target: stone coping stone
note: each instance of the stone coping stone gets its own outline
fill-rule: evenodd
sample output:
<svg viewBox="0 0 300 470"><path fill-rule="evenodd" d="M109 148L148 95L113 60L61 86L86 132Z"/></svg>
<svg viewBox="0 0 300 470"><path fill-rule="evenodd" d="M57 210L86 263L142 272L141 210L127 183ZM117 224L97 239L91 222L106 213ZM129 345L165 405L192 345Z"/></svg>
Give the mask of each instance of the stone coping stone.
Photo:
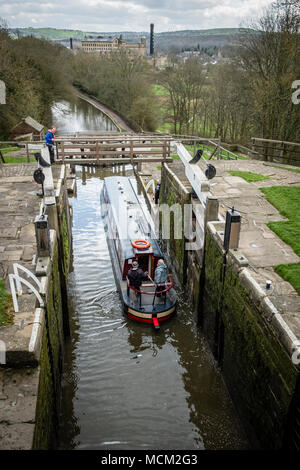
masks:
<svg viewBox="0 0 300 470"><path fill-rule="evenodd" d="M7 177L2 177L1 180L1 184L12 183L20 183L33 182L33 176L11 176Z"/></svg>
<svg viewBox="0 0 300 470"><path fill-rule="evenodd" d="M6 351L5 358L6 360L5 367L12 367L37 366L40 358L41 345L41 341L44 325L44 312L43 308L35 308L36 298L31 294L24 294L18 297L18 303L20 311L14 314L14 324L0 327L0 339L4 342ZM47 284L47 277L42 277L43 285Z"/></svg>
<svg viewBox="0 0 300 470"><path fill-rule="evenodd" d="M38 394L39 376L39 368L24 368L18 369L4 368L0 368L0 414L1 418L0 423L0 450L30 450L32 447L35 424L36 404Z"/></svg>

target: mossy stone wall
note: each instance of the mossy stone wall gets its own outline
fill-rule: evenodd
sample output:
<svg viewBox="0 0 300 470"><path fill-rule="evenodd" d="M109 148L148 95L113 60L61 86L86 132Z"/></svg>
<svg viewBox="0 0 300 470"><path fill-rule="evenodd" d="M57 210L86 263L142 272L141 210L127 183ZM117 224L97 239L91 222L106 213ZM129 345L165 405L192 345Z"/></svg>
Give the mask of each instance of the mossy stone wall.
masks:
<svg viewBox="0 0 300 470"><path fill-rule="evenodd" d="M185 250L185 241L184 234L181 239L174 239L174 213L171 212L170 217L170 240L161 239L162 249L167 253L169 258L171 259L179 279L182 283L186 283L187 253ZM167 204L171 206L174 204L181 204L182 214L184 214L184 204L189 203L191 195L183 190L183 189L173 177L164 164L162 167L160 195L160 204ZM162 214L160 214L160 231L162 226ZM183 226L182 228L182 234L183 232Z"/></svg>
<svg viewBox="0 0 300 470"><path fill-rule="evenodd" d="M200 294L202 298L200 316L202 326L215 356L222 368L225 380L251 439L253 443L258 443L261 447L271 449L279 449L283 447L287 426L289 410L296 388L298 370L293 364L289 355L277 337L261 308L241 281L238 274L231 265L227 264L224 254L211 234L207 231L206 238L204 285Z"/></svg>
<svg viewBox="0 0 300 470"><path fill-rule="evenodd" d="M186 252L184 244L186 240L162 240L163 247L167 252L180 281L188 294L199 317L199 322L208 341L215 358L222 369L224 378L253 446L268 449L279 449L289 447L290 441L290 429L293 429L293 436L299 434L300 414L300 402L296 391L300 389L298 369L293 364L289 355L272 328L260 305L259 299L255 299L242 281L233 265L228 263L226 255L213 234L207 229L203 258L196 252ZM170 204L188 202L183 196L182 189L177 180L167 169L162 168L160 203ZM299 414L299 424L296 423L295 412Z"/></svg>
<svg viewBox="0 0 300 470"><path fill-rule="evenodd" d="M62 367L63 349L64 342L62 316L62 302L60 285L58 246L57 243L53 257L52 269L45 312L45 325L43 335L40 362L40 375L36 417L36 423L33 448L38 449L50 449L55 447L57 426L57 418L59 410L60 380Z"/></svg>
<svg viewBox="0 0 300 470"><path fill-rule="evenodd" d="M66 287L68 278L71 244L71 222L69 212L68 198L63 198L61 204L57 206L58 216L59 237L56 241L54 251L52 255L52 263L45 313L45 325L43 333L40 360L40 368L39 387L36 411L36 423L33 444L33 449L55 449L57 445L58 429L58 418L60 409L61 378L66 330L66 318L68 314L66 310L67 301L67 297Z"/></svg>

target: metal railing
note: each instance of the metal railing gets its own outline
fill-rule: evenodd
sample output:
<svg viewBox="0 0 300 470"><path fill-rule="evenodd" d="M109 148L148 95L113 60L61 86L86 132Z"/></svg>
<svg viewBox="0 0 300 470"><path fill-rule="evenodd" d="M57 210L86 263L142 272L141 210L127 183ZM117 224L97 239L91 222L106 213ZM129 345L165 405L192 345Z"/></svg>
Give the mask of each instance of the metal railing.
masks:
<svg viewBox="0 0 300 470"><path fill-rule="evenodd" d="M152 306L153 308L155 304L155 299L158 294L160 294L158 295L164 294L164 305L166 302L166 293L172 289L174 285L173 279L171 275L168 275L167 278L168 280L163 283L159 284L151 284L146 287L151 287L155 285L155 291L147 291L140 289L136 288L130 284L128 277L126 277L127 283L127 294L130 299L130 289L138 294L139 302L139 308L143 307L142 306L142 296L143 294L148 295L153 295ZM164 289L160 290L157 289L161 287L165 287Z"/></svg>

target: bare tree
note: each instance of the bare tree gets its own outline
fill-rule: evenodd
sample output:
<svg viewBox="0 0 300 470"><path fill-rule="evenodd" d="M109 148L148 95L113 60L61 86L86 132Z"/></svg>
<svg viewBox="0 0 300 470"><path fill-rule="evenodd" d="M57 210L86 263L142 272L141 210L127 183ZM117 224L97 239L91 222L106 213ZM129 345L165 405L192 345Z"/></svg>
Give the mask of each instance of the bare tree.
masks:
<svg viewBox="0 0 300 470"><path fill-rule="evenodd" d="M202 63L198 58L192 57L182 63L175 62L161 73L160 80L161 84L168 90L172 111L174 126L174 133L194 133L196 125L196 118L201 102L203 87L205 80L205 76Z"/></svg>
<svg viewBox="0 0 300 470"><path fill-rule="evenodd" d="M292 83L300 76L299 60L300 50L300 39L299 35L300 17L297 13L294 5L284 4L278 0L269 9L256 25L252 25L252 32L241 42L239 50L239 57L240 63L247 75L252 92L252 102L249 106L253 114L254 132L263 137L284 140L298 140L300 128L300 112L292 102L291 97L292 93L291 88Z"/></svg>

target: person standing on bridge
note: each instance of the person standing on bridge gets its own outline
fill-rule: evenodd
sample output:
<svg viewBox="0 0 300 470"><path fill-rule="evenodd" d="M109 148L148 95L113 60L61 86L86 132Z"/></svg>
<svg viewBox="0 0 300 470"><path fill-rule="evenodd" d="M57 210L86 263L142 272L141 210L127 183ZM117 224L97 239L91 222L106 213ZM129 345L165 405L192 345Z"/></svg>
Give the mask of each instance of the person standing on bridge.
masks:
<svg viewBox="0 0 300 470"><path fill-rule="evenodd" d="M156 184L155 191L155 204L157 205L159 200L160 188L160 180L158 179Z"/></svg>
<svg viewBox="0 0 300 470"><path fill-rule="evenodd" d="M55 135L54 134L56 129L53 125L48 131L45 136L45 142L49 150L50 159L50 163L53 164L54 162L54 144L53 139L55 139Z"/></svg>

